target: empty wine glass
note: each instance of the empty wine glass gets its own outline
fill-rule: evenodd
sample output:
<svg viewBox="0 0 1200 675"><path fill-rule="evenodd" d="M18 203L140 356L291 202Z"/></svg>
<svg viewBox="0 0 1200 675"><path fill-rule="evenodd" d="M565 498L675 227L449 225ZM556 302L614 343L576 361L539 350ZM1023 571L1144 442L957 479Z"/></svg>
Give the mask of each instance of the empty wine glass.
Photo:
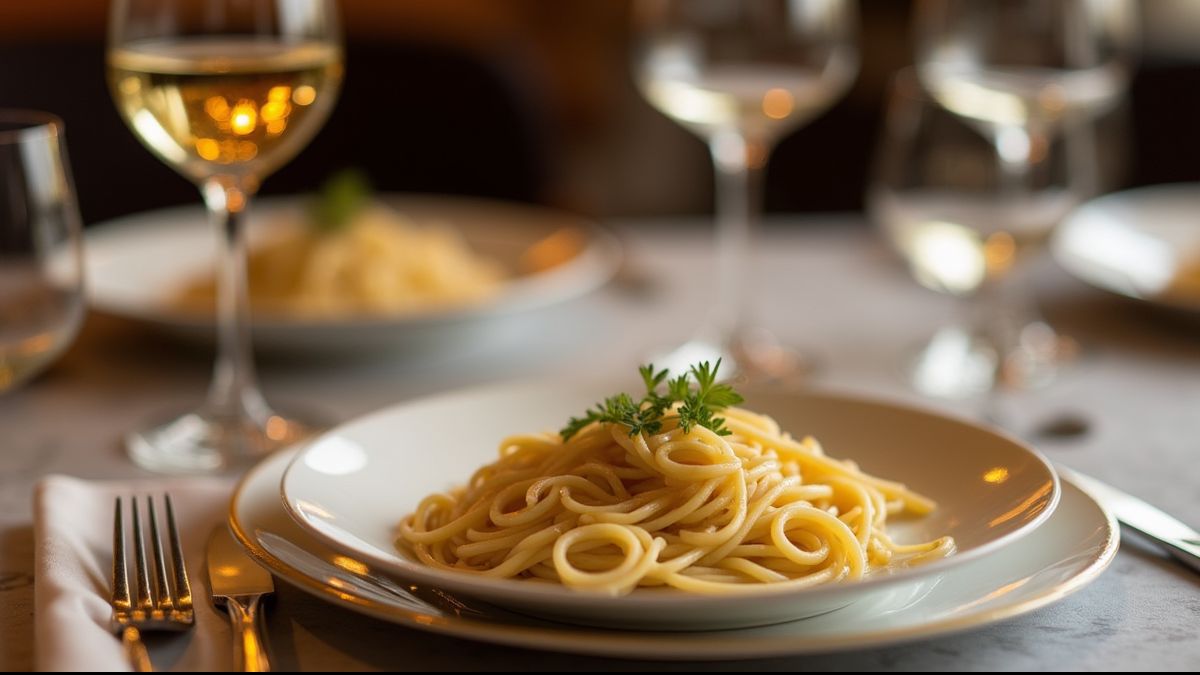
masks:
<svg viewBox="0 0 1200 675"><path fill-rule="evenodd" d="M1087 125L1117 104L1127 87L1137 24L1136 7L1128 0L922 0L917 10L917 63L920 80L938 103L970 124L991 142L997 160L995 186L1003 202L990 209L999 221L990 227L994 235L988 255L1014 261L1039 248L1064 213L1062 202L1046 191L1056 169L1051 160L1065 130L1085 138ZM1006 303L992 302L990 329L975 339L989 343L1001 365L999 373L1007 384L1020 387L1047 383L1068 351L1060 348L1071 343L1061 338L1040 318L1026 296L1010 293ZM1073 188L1088 194L1096 187L1094 153L1090 161L1082 156L1067 166ZM987 298L1002 297L989 283L985 288ZM989 279L1000 278L990 270Z"/></svg>
<svg viewBox="0 0 1200 675"><path fill-rule="evenodd" d="M916 280L928 288L965 299L967 308L963 319L940 328L914 361L912 375L914 387L926 394L955 398L984 392L998 383L1034 385L1053 374L1055 365L1068 345L1031 311L1023 277L1015 269L1026 251L1040 247L1055 224L1084 199L1098 181L1092 127L1076 127L1046 147L1041 169L1018 195L1009 191L1003 157L991 139L939 104L923 89L912 69L904 69L893 78L883 131L868 192L869 213L907 262Z"/></svg>
<svg viewBox="0 0 1200 675"><path fill-rule="evenodd" d="M117 0L111 8L107 57L110 89L123 118L140 141L163 161L199 187L220 243L217 270L217 358L213 381L204 407L159 426L132 433L127 443L131 457L144 467L167 472L212 471L248 465L270 452L309 436L320 424L282 415L268 406L258 388L250 347L246 273L244 220L248 203L264 178L295 156L325 123L337 96L344 68L340 33L334 0Z"/></svg>
<svg viewBox="0 0 1200 675"><path fill-rule="evenodd" d="M714 308L708 322L693 339L655 362L676 370L700 361L722 357L729 370L752 379L777 379L793 373L801 366L800 358L754 322L748 283L753 227L761 217L762 177L771 149L784 134L812 120L846 92L857 71L855 6L847 0L643 0L635 4L636 38L636 79L641 92L653 106L707 141L716 171L716 259Z"/></svg>
<svg viewBox="0 0 1200 675"><path fill-rule="evenodd" d="M44 369L68 346L78 330L83 314L82 265L79 216L66 153L63 125L58 118L41 112L0 110L0 393L11 390Z"/></svg>

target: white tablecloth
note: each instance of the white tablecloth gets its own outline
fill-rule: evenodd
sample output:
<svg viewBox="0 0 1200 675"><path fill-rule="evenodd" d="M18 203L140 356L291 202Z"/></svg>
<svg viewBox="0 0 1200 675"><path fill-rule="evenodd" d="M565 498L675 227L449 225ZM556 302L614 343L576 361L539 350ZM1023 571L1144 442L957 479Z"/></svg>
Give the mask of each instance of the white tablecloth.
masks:
<svg viewBox="0 0 1200 675"><path fill-rule="evenodd" d="M703 275L710 256L709 231L702 223L623 222L631 265L620 281L580 301L539 316L539 330L452 355L351 363L290 358L264 359L259 370L268 396L349 417L401 400L470 384L530 375L579 375L628 370L653 349L682 340L698 322L712 284ZM1005 415L1020 433L1063 410L1084 412L1092 423L1089 435L1069 440L1038 440L1048 455L1146 498L1196 526L1200 516L1200 323L1176 322L1090 290L1042 260L1032 271L1048 316L1083 344L1083 359L1052 388L1004 401ZM37 477L54 471L89 478L146 476L124 457L121 434L170 408L195 402L205 389L212 365L207 350L184 347L122 323L93 317L74 349L48 374L0 402L0 669L30 669L33 665L31 489ZM760 316L785 339L808 348L821 358L820 384L917 399L904 382L904 362L921 339L960 310L955 300L920 289L858 216L787 218L764 230L756 277ZM1128 538L1112 568L1092 586L1051 607L979 631L896 647L755 664L762 668L849 669L1193 669L1200 661L1200 578ZM514 650L426 635L358 616L283 587L271 611L270 638L280 666L313 670L400 669L584 669L637 667L605 660ZM967 402L943 405L969 414L978 403Z"/></svg>

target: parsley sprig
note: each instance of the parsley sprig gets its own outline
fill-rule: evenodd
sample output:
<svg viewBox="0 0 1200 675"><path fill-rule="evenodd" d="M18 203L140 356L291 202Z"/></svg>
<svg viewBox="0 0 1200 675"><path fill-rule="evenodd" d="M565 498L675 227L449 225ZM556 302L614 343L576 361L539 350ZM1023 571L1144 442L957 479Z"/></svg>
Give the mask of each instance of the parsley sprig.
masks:
<svg viewBox="0 0 1200 675"><path fill-rule="evenodd" d="M625 392L609 397L598 403L582 417L572 417L559 433L565 441L593 422L621 424L629 428L630 436L659 433L666 421L675 419L686 434L695 426L705 427L720 435L730 435L730 431L724 427L725 418L715 416L720 410L745 400L729 385L715 381L721 362L719 358L714 366L706 362L691 366L688 372L671 379L666 369L656 371L652 364L640 366L639 371L645 387L645 395L638 401ZM674 413L667 414L678 403ZM665 383L665 393L659 392Z"/></svg>

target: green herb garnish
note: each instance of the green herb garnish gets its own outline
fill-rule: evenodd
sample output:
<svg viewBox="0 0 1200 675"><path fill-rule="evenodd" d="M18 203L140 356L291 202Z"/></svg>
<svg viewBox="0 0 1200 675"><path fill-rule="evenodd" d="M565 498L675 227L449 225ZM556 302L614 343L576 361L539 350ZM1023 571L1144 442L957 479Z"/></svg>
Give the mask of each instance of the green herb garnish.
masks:
<svg viewBox="0 0 1200 675"><path fill-rule="evenodd" d="M573 417L559 433L565 441L593 422L622 424L629 428L630 436L659 433L665 421L676 420L684 432L690 432L694 426L702 426L720 435L730 435L730 431L724 427L725 419L715 415L723 408L740 403L744 400L730 385L717 383L716 378L721 362L719 358L715 365L705 362L692 366L687 372L671 379L667 370L655 371L653 365L639 366L646 392L639 402L626 393L620 393L609 397L589 410L583 417ZM680 404L672 415L666 414L676 403ZM666 393L658 392L665 382Z"/></svg>
<svg viewBox="0 0 1200 675"><path fill-rule="evenodd" d="M323 233L332 233L344 228L371 199L372 189L369 181L362 171L355 169L344 169L332 175L323 185L318 198L313 204L310 215L310 221L316 230Z"/></svg>

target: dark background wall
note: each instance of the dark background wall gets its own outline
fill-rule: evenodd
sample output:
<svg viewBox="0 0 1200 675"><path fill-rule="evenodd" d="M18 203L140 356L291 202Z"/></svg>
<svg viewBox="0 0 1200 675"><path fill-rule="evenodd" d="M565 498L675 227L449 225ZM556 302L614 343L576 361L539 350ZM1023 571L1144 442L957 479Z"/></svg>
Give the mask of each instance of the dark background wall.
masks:
<svg viewBox="0 0 1200 675"><path fill-rule="evenodd" d="M347 77L339 104L325 128L305 152L265 183L265 194L311 190L330 172L345 165L365 168L380 189L480 195L552 204L602 216L703 212L711 208L711 168L704 145L640 100L628 72L627 3L611 0L405 0L346 0L341 4L347 32ZM106 4L89 0L46 0L36 3L0 3L0 107L31 107L63 116L81 205L87 223L164 205L198 201L195 189L144 150L119 120L105 86L103 51ZM862 68L853 90L821 118L785 139L775 151L768 174L767 208L774 211L860 210L889 74L911 62L910 2L868 0L860 3ZM1200 178L1200 3L1176 0L1146 0L1147 49L1108 142L1128 144L1128 160L1114 187Z"/></svg>

